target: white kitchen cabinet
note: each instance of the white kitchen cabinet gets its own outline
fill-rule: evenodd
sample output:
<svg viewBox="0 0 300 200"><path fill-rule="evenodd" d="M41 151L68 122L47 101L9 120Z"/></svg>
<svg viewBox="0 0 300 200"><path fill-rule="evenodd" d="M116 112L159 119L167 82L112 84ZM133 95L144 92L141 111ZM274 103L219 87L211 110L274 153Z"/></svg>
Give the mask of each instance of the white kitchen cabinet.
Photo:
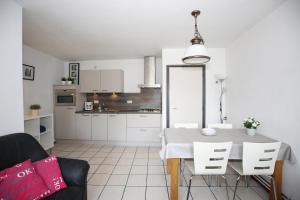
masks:
<svg viewBox="0 0 300 200"><path fill-rule="evenodd" d="M156 142L156 143L160 142L160 136L159 138L160 132L160 128L128 128L127 131L127 141L130 142Z"/></svg>
<svg viewBox="0 0 300 200"><path fill-rule="evenodd" d="M156 143L160 142L160 137L159 137L161 130L161 114L127 114L127 141L130 142L152 142Z"/></svg>
<svg viewBox="0 0 300 200"><path fill-rule="evenodd" d="M111 141L116 141L125 142L126 140L126 114L108 114L108 140Z"/></svg>
<svg viewBox="0 0 300 200"><path fill-rule="evenodd" d="M76 124L75 115L76 107L74 106L56 106L54 110L55 134L55 138L58 139L74 139L76 138L75 131L75 122Z"/></svg>
<svg viewBox="0 0 300 200"><path fill-rule="evenodd" d="M160 127L161 121L161 114L127 114L127 127L135 127L140 128L144 127L148 128L153 127Z"/></svg>
<svg viewBox="0 0 300 200"><path fill-rule="evenodd" d="M91 136L92 128L91 124L92 116L93 115L89 114L77 113L76 116L76 139L83 140L91 140Z"/></svg>
<svg viewBox="0 0 300 200"><path fill-rule="evenodd" d="M106 114L93 114L92 117L92 140L103 140L107 141L107 131L108 115Z"/></svg>
<svg viewBox="0 0 300 200"><path fill-rule="evenodd" d="M97 93L101 91L101 85L100 87L101 81L101 72L98 70L81 70L80 73L80 81L79 79L80 91L82 93Z"/></svg>
<svg viewBox="0 0 300 200"><path fill-rule="evenodd" d="M118 92L116 93L124 92L124 74L123 70L101 70L100 79L100 83L101 93L105 93Z"/></svg>

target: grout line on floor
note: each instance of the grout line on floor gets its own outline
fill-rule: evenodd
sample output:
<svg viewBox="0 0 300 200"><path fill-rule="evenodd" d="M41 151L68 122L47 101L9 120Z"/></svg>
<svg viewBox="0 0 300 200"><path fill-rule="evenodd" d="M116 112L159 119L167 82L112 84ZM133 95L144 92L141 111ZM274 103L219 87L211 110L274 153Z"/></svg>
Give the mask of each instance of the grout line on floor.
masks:
<svg viewBox="0 0 300 200"><path fill-rule="evenodd" d="M130 169L128 173L128 176L126 182L125 187L123 191L123 193L121 199L122 200L123 200L123 199L126 189L128 186L127 187L128 182L131 172L132 168L136 153L137 150L135 148L135 150L132 162L131 163ZM124 150L121 156L121 158L124 153L126 151Z"/></svg>

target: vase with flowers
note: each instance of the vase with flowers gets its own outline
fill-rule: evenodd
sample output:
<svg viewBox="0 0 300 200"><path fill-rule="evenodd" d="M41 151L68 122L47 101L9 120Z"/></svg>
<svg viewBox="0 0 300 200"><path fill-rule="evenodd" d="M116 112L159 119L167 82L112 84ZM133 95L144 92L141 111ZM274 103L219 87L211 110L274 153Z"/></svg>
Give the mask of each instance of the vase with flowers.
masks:
<svg viewBox="0 0 300 200"><path fill-rule="evenodd" d="M256 133L257 128L260 126L260 122L258 120L254 120L256 119L252 117L247 117L249 118L244 119L243 123L244 127L247 129L247 134L251 136L254 136Z"/></svg>

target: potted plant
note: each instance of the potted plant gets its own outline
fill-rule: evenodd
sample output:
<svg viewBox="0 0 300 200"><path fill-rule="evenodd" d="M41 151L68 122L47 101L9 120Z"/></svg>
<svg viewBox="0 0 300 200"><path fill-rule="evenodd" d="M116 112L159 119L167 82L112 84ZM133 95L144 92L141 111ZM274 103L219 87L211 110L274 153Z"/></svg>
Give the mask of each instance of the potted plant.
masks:
<svg viewBox="0 0 300 200"><path fill-rule="evenodd" d="M42 107L38 104L34 104L30 106L32 116L38 116L39 115L39 111L41 108Z"/></svg>
<svg viewBox="0 0 300 200"><path fill-rule="evenodd" d="M64 85L66 84L67 79L64 77L62 77L61 80L61 84Z"/></svg>
<svg viewBox="0 0 300 200"><path fill-rule="evenodd" d="M243 124L244 126L247 130L247 134L251 136L254 136L256 132L256 130L258 127L259 125L260 127L260 123L257 119L256 121L255 118L251 117L247 117L249 118L244 119Z"/></svg>
<svg viewBox="0 0 300 200"><path fill-rule="evenodd" d="M71 85L73 83L74 79L70 77L68 77L67 80L67 84Z"/></svg>

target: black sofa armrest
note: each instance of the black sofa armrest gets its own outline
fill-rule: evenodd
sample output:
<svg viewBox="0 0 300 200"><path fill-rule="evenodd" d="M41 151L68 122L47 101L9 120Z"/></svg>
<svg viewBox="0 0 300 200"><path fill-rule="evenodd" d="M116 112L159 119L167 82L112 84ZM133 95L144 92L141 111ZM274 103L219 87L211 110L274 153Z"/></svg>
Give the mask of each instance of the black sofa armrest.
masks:
<svg viewBox="0 0 300 200"><path fill-rule="evenodd" d="M88 171L90 167L87 161L74 159L60 158L58 158L58 162L60 166L62 174L64 180L68 186L75 186L86 187L87 177Z"/></svg>

